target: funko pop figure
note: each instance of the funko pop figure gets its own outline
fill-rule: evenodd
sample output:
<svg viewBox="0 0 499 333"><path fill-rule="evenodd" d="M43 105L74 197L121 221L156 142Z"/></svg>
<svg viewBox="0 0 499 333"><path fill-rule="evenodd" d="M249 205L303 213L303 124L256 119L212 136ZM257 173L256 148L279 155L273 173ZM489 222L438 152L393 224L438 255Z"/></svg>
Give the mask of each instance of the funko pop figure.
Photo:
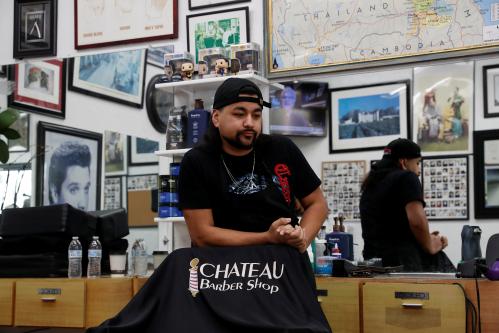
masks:
<svg viewBox="0 0 499 333"><path fill-rule="evenodd" d="M235 75L240 71L241 67L239 59L235 58L232 58L230 62L230 71Z"/></svg>
<svg viewBox="0 0 499 333"><path fill-rule="evenodd" d="M167 64L165 65L164 66L164 74L161 78L160 81L163 82L171 82L172 80L173 70L171 65Z"/></svg>
<svg viewBox="0 0 499 333"><path fill-rule="evenodd" d="M192 78L193 73L194 69L194 64L190 62L186 62L181 64L181 70L182 80L191 80Z"/></svg>
<svg viewBox="0 0 499 333"><path fill-rule="evenodd" d="M227 71L229 67L228 61L227 60L223 58L220 58L215 61L215 69L217 76L223 76L227 74Z"/></svg>
<svg viewBox="0 0 499 333"><path fill-rule="evenodd" d="M204 76L204 75L208 74L209 71L207 63L203 60L200 60L198 63L198 76L201 80Z"/></svg>

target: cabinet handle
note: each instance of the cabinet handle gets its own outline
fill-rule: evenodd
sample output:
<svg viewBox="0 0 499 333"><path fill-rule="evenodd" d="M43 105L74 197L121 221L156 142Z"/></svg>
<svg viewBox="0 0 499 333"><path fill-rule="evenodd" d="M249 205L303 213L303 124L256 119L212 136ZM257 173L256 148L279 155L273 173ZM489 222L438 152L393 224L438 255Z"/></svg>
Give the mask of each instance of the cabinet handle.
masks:
<svg viewBox="0 0 499 333"><path fill-rule="evenodd" d="M402 303L402 307L404 308L421 309L423 308L423 304L421 303Z"/></svg>
<svg viewBox="0 0 499 333"><path fill-rule="evenodd" d="M43 302L56 302L57 299L54 297L43 297L39 299Z"/></svg>

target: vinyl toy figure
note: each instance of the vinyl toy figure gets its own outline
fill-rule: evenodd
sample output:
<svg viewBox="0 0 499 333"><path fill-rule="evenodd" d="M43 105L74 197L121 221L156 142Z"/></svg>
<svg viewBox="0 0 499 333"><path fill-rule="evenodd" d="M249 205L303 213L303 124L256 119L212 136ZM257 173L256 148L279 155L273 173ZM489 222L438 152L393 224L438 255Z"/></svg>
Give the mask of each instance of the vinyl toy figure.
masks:
<svg viewBox="0 0 499 333"><path fill-rule="evenodd" d="M227 60L223 58L219 58L221 59L217 59L215 63L215 69L217 76L223 76L229 73L228 72L229 65Z"/></svg>
<svg viewBox="0 0 499 333"><path fill-rule="evenodd" d="M193 73L194 69L194 64L190 62L186 62L181 64L181 71L182 79L185 80L191 80L192 78Z"/></svg>
<svg viewBox="0 0 499 333"><path fill-rule="evenodd" d="M203 60L200 60L198 63L198 76L201 80L204 76L204 75L208 74L209 71L207 63Z"/></svg>
<svg viewBox="0 0 499 333"><path fill-rule="evenodd" d="M240 71L241 67L239 59L235 58L232 58L230 62L230 71L235 75Z"/></svg>

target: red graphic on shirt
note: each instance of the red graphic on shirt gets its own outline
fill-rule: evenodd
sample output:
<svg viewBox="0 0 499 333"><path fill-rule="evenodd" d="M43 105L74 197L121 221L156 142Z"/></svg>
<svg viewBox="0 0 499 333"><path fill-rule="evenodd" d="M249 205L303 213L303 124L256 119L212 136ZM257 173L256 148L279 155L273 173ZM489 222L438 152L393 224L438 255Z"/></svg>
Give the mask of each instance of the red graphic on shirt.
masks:
<svg viewBox="0 0 499 333"><path fill-rule="evenodd" d="M289 184L287 176L291 176L291 172L286 164L276 164L274 168L274 172L277 176L279 182L282 189L282 192L286 202L289 204L291 201L291 197Z"/></svg>

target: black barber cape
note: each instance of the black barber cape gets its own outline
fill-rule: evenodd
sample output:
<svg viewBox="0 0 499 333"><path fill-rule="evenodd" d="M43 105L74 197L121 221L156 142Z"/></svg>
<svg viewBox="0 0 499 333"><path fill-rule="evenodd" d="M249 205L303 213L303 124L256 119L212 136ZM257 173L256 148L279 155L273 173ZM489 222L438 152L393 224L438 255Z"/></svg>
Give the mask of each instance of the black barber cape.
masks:
<svg viewBox="0 0 499 333"><path fill-rule="evenodd" d="M138 293L120 313L95 328L88 328L87 333L119 332L142 333L195 333L286 332L301 333L310 332L325 333L331 330L317 300L315 285L308 257L289 246L267 245L265 246L193 248L180 249L172 252L164 261Z"/></svg>

